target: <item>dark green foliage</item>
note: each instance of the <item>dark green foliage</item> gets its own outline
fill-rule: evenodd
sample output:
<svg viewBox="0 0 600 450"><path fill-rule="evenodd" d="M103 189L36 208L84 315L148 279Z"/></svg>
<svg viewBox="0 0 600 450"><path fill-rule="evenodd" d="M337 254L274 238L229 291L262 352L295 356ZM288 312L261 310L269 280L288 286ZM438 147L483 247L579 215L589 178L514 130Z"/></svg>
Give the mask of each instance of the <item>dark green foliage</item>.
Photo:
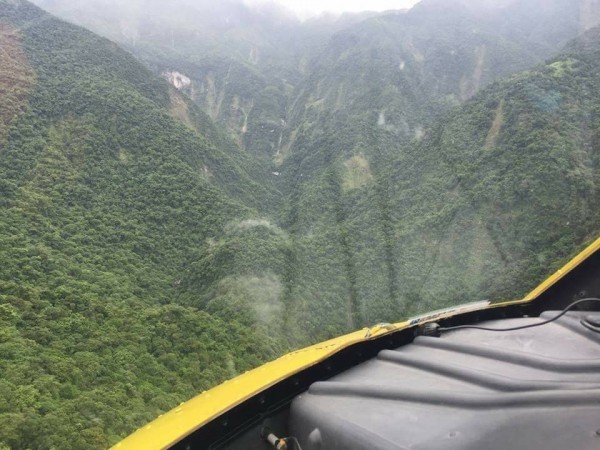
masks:
<svg viewBox="0 0 600 450"><path fill-rule="evenodd" d="M0 262L0 445L15 448L105 448L164 411L204 389L281 353L285 348L253 325L247 316L232 317L178 297L184 292L184 279L199 250L211 248L210 240L221 239L225 229L257 215L226 193L251 202L253 198L267 199L275 192L257 182L240 166L255 170L251 162L223 137L189 104L190 128L171 118L169 87L113 44L86 31L54 19L24 1L0 1L0 19L19 30L21 46L36 76L26 111L15 120L5 143L0 143ZM221 286L222 273L193 280L197 287ZM265 246L243 241L239 243L250 260L255 249L258 261ZM217 149L207 138L227 151Z"/></svg>
<svg viewBox="0 0 600 450"><path fill-rule="evenodd" d="M157 72L177 70L190 77L192 85L187 91L198 104L252 154L279 162L286 156L295 131L305 122L304 108L311 105L311 116L321 108L334 106L345 111L377 108L376 114L385 109L388 127L403 139L410 138L415 130L425 126L431 115L470 97L481 87L502 76L533 65L554 53L583 29L597 23L598 15L585 0L525 0L510 2L483 2L479 0L425 0L408 12L345 14L338 18L327 16L301 22L290 12L275 5L250 5L241 0L214 1L206 0L160 2L103 0L91 0L75 4L69 0L35 0L42 7L87 27L124 45Z"/></svg>
<svg viewBox="0 0 600 450"><path fill-rule="evenodd" d="M297 177L288 182L292 189L286 219L296 241L303 242L307 251L294 260L299 267L310 267L311 261L320 260L319 274L310 277L339 284L330 303L341 305L339 311L353 310L354 326L389 320L437 308L482 299L498 300L521 297L600 233L598 212L598 115L600 72L596 29L591 31L561 56L532 71L493 84L436 125L423 139L394 147L385 130L361 129L360 138L346 121L327 126L333 120L327 116L309 132L302 130L297 137L297 152L283 165ZM373 175L361 185L339 190L347 173L344 161L353 154L368 158ZM315 236L328 235L329 247L320 242L314 246ZM381 157L395 147L395 154L385 156L389 164L383 164Z"/></svg>
<svg viewBox="0 0 600 450"><path fill-rule="evenodd" d="M575 5L557 1L540 12L553 27L528 35L525 30L508 30L516 13L498 18L478 12L475 2L467 8L449 7L440 15L441 4L425 2L406 15L392 14L375 17L334 35L299 90L302 100L296 100L289 116L293 131L289 153L281 167L281 187L288 195L288 206L281 220L304 251L296 253L292 261L302 271L318 260L320 268L305 279L322 281L333 295L323 303L338 305L337 322L341 316L353 317L346 323L356 327L468 301L520 297L598 234L595 181L598 144L592 118L597 110L597 68L591 53L566 55L543 67L491 87L456 111L456 105L496 77L527 65L536 58L527 54L574 36L580 25L572 10ZM361 178L349 173L348 167L358 159L365 175ZM307 305L297 290L289 291L289 304ZM584 40L589 48L597 33L592 32ZM532 18L532 5L521 12ZM510 39L515 33L523 37L517 42ZM327 244L315 239L327 235Z"/></svg>
<svg viewBox="0 0 600 450"><path fill-rule="evenodd" d="M354 19L301 25L292 19L286 22L306 43L283 38L290 30L266 27L242 7L240 28L206 21L197 41L193 26L171 33L182 16L198 17L198 11L182 8L166 26L155 17L143 24L140 41L127 43L155 70L184 70L196 84L186 91L204 110L157 78L113 43L53 18L22 0L0 0L0 21L18 30L20 49L28 60L17 68L27 75L2 142L0 153L0 448L105 448L155 416L204 389L296 347L379 322L398 321L411 314L473 300L520 297L600 232L598 212L600 101L598 30L590 31L547 64L499 82L493 80L528 66L574 33L572 17L562 29L553 20L529 34L510 27L506 19L479 21L481 11L452 9L453 14L435 15L435 2L426 2L408 15L384 14L356 24Z"/></svg>

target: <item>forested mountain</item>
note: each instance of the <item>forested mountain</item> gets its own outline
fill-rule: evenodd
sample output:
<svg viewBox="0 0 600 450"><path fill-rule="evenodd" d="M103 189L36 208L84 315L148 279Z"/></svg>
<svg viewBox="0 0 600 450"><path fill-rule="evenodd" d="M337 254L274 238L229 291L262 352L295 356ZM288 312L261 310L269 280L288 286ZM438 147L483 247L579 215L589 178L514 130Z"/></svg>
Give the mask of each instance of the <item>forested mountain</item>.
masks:
<svg viewBox="0 0 600 450"><path fill-rule="evenodd" d="M27 2L2 0L0 4L0 46L2 57L0 84L0 209L0 448L104 448L146 421L202 389L275 356L287 347L271 340L259 330L232 319L225 321L197 308L177 302L184 273L197 252L212 248L229 235L248 236L241 244L259 265L262 248L253 254L255 212L248 205L276 196L276 190L260 183L253 162L223 138L201 111L111 42L53 18Z"/></svg>
<svg viewBox="0 0 600 450"><path fill-rule="evenodd" d="M62 17L84 26L123 45L159 74L183 74L183 90L209 115L228 130L240 146L269 159L280 145L285 127L286 111L294 87L306 72L312 50L318 48L334 32L373 14L372 13L346 14L341 17L324 17L301 23L293 13L272 3L248 5L242 0L211 1L207 0L178 0L169 2L149 0L134 0L126 2L115 0L96 0L75 3L67 0L38 0L37 4Z"/></svg>
<svg viewBox="0 0 600 450"><path fill-rule="evenodd" d="M567 47L565 51L538 68L493 84L441 123L419 144L402 153L384 176L389 182L393 223L403 225L395 229L394 252L398 266L423 275L417 284L418 304L434 306L441 299L452 302L479 296L495 299L521 296L541 279L559 266L581 243L591 241L600 231L598 176L600 99L598 95L600 54L599 28L595 28ZM411 275L400 270L398 280L409 280Z"/></svg>
<svg viewBox="0 0 600 450"><path fill-rule="evenodd" d="M206 0L178 0L167 2L151 0L91 0L84 2L65 0L35 0L40 6L120 43L148 64L155 72L183 74L183 89L209 115L228 130L239 144L253 154L280 163L288 154L300 126L321 119L320 113L340 109L352 115L350 108L365 116L376 107L387 127L405 139L421 132L433 112L446 110L471 97L479 88L500 77L532 66L557 52L566 42L600 21L600 8L596 0L424 0L408 12L346 14L340 17L326 16L301 22L289 11L273 3L251 4L243 0L212 1ZM376 105L378 95L387 106Z"/></svg>
<svg viewBox="0 0 600 450"><path fill-rule="evenodd" d="M595 27L599 2L588 0L515 1L425 0L408 12L369 13L301 22L284 9L251 8L240 2L142 2L37 0L41 4L120 42L142 63L110 41L55 18L23 0L0 0L0 431L0 448L104 448L165 410L220 381L296 347L379 322L398 321L413 313L473 300L518 298L599 233L600 33ZM159 78L167 71L178 89Z"/></svg>
<svg viewBox="0 0 600 450"><path fill-rule="evenodd" d="M446 124L446 113L473 96L481 87L548 54L550 47L585 28L580 21L581 2L567 1L545 2L546 8L533 8L540 2L444 2L424 1L405 14L387 14L369 19L335 34L316 61L313 73L299 86L299 96L289 114L292 133L280 169L281 188L287 195L287 207L282 216L282 222L295 241L293 288L307 281L330 288L321 294L320 308L328 304L331 311L343 311L350 328L448 304L486 298L496 299L522 295L553 266L542 269L547 262L560 260L558 252L539 262L531 262L541 237L533 236L538 231L509 229L496 224L496 209L468 202L477 212L454 207L464 201L458 168L471 163L469 152L443 172L440 167L416 162L428 157L432 164L442 164L441 150L431 146L434 124ZM463 148L480 145L470 134L447 133L459 159ZM522 214L536 217L545 209L528 201ZM524 24L535 19L552 26L532 32ZM494 178L486 180L495 189L502 181L502 174L495 173ZM512 270L524 276L508 276L506 267L518 259ZM478 124L486 135L493 122ZM510 253L506 241L513 241L509 246L528 249ZM513 176L522 176L521 166L513 165ZM496 132L504 131L500 118L495 122ZM489 171L499 162L486 159ZM552 189L542 195L551 203ZM397 172L390 172L390 167L401 165ZM482 230L470 229L481 222ZM511 36L521 36L523 40L512 40Z"/></svg>

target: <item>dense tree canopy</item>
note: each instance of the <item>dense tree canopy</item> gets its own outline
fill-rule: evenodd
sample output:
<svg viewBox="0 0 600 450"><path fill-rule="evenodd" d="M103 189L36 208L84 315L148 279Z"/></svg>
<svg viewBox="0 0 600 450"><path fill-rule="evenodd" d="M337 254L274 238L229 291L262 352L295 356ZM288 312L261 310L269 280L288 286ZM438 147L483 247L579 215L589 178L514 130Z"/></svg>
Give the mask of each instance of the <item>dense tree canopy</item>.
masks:
<svg viewBox="0 0 600 450"><path fill-rule="evenodd" d="M179 92L114 43L54 18L24 0L0 0L0 347L0 449L105 448L164 411L195 394L289 350L374 323L397 321L414 313L473 300L514 298L521 296L599 233L600 51L598 28L589 31L546 63L517 74L577 32L572 16L562 28L549 18L544 27L525 34L526 22L512 28L501 20L478 22L478 10L436 17L436 2L427 1L409 15L356 16L330 24L288 22L311 39L307 47L288 39L289 53L275 47L282 29L264 29L256 35L254 17L238 36L228 27L225 41L208 39L205 48L188 41L185 55L198 73L189 89ZM162 70L185 59L149 38L130 46L152 69ZM243 51L222 54L246 40L250 32L258 48L270 48L266 62ZM554 19L570 5L558 0ZM531 17L528 8L509 17Z"/></svg>

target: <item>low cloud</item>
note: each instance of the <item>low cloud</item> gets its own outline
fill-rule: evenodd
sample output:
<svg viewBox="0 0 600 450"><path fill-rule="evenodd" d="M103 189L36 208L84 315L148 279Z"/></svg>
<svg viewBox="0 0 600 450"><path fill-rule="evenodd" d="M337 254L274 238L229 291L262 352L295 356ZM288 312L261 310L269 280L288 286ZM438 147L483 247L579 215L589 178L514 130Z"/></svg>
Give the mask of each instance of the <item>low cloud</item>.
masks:
<svg viewBox="0 0 600 450"><path fill-rule="evenodd" d="M379 11L410 8L419 1L417 0L373 0L366 2L363 0L244 0L245 3L249 5L277 3L295 12L300 16L313 15L326 12L336 13L349 12L374 11Z"/></svg>

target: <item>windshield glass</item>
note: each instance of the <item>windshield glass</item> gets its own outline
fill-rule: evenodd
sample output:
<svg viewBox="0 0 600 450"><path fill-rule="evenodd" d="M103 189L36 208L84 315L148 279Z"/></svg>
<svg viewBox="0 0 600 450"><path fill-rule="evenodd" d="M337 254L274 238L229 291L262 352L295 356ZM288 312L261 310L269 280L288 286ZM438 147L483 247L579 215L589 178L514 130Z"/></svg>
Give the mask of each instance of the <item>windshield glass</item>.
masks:
<svg viewBox="0 0 600 450"><path fill-rule="evenodd" d="M600 2L588 0L405 0L386 1L132 0L0 0L0 449L34 448L91 449L108 447L157 416L206 389L293 350L378 323L396 323L415 315L470 302L520 299L600 235L599 205L600 79Z"/></svg>

